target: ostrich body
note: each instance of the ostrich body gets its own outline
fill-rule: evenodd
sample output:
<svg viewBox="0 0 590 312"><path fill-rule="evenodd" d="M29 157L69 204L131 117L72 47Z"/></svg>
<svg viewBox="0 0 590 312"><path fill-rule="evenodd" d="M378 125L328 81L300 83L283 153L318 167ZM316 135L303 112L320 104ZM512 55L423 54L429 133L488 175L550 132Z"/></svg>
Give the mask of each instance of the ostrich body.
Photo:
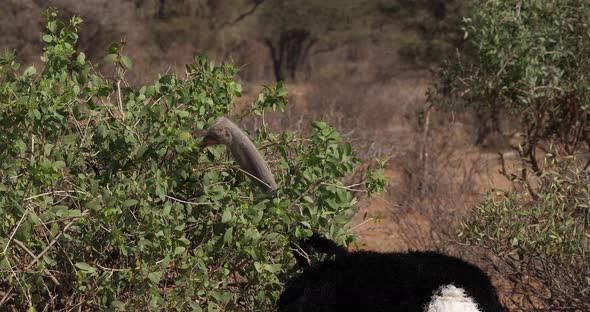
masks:
<svg viewBox="0 0 590 312"><path fill-rule="evenodd" d="M383 253L368 251L350 252L330 240L316 234L300 242L294 253L297 263L303 267L303 271L288 281L277 303L279 312L296 312L311 311L334 312L348 311L433 312L500 312L505 311L498 298L497 293L488 276L479 268L458 258L431 252ZM307 254L325 253L328 259L310 265Z"/></svg>

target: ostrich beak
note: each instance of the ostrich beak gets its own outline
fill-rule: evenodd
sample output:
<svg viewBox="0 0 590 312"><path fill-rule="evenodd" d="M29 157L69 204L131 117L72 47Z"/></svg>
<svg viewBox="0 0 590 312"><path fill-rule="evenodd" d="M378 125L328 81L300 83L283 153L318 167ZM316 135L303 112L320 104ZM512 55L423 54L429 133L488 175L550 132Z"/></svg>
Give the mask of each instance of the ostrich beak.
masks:
<svg viewBox="0 0 590 312"><path fill-rule="evenodd" d="M208 147L211 146L215 145L220 144L217 140L214 139L209 136L207 136L199 143L199 147L200 147L203 149Z"/></svg>

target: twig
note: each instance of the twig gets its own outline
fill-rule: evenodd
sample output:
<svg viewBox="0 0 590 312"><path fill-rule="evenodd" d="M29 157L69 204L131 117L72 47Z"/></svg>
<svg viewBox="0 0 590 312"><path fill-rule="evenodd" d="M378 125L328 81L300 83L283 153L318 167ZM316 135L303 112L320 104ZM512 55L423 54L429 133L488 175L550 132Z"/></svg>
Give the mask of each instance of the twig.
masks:
<svg viewBox="0 0 590 312"><path fill-rule="evenodd" d="M258 181L264 185L269 189L271 189L270 185L263 181L257 177L240 168L241 167L236 167L238 170L244 173L250 177Z"/></svg>
<svg viewBox="0 0 590 312"><path fill-rule="evenodd" d="M16 232L20 226L24 219L27 214L32 206L28 205L27 209L26 209L21 218L17 223L15 227L9 237L3 250L2 254L5 255L8 248Z"/></svg>
<svg viewBox="0 0 590 312"><path fill-rule="evenodd" d="M0 309L8 299L12 292L13 288L11 287L9 290L4 293L2 299L0 299ZM14 275L16 278L16 274L13 269L8 260L7 263L7 264L13 276ZM21 285L21 287L23 287L20 280L18 279L16 279L17 283Z"/></svg>
<svg viewBox="0 0 590 312"><path fill-rule="evenodd" d="M295 252L296 252L301 256L306 259L308 264L312 263L311 262L311 260L309 256L298 244L294 244L295 246L295 248L291 247L290 249Z"/></svg>
<svg viewBox="0 0 590 312"><path fill-rule="evenodd" d="M382 201L391 207L393 207L401 209L406 209L406 207L396 204L394 204L389 201L378 195L372 195L371 199L372 198L374 198Z"/></svg>
<svg viewBox="0 0 590 312"><path fill-rule="evenodd" d="M14 239L13 242L23 249L26 252L32 257L35 258L36 256L33 252L24 245L24 243L23 243L17 239ZM60 285L59 281L55 278L47 268L45 268L44 271L49 277L56 286L60 286Z"/></svg>
<svg viewBox="0 0 590 312"><path fill-rule="evenodd" d="M53 191L39 194L35 195L25 198L26 201L29 201L36 198L49 195L61 194L68 193L77 193L81 194L88 195L88 193L83 191L72 190L68 190L66 191Z"/></svg>
<svg viewBox="0 0 590 312"><path fill-rule="evenodd" d="M24 270L28 270L29 269L54 245L61 236L64 233L74 224L75 220L73 220L73 221L69 223L64 227L63 231L58 234L48 245L41 253L34 257L32 261L24 268ZM3 306L8 297L12 292L15 288L11 286L4 296L0 301L0 308ZM88 209L81 213L83 214L81 217L86 215L88 213Z"/></svg>
<svg viewBox="0 0 590 312"><path fill-rule="evenodd" d="M195 205L211 205L214 203L208 202L192 202L183 200L167 195L165 195L166 198L182 203L186 204Z"/></svg>
<svg viewBox="0 0 590 312"><path fill-rule="evenodd" d="M583 171L587 171L590 165L590 157L588 157L587 161L583 168ZM590 147L590 141L586 140L585 142L586 142L587 147Z"/></svg>
<svg viewBox="0 0 590 312"><path fill-rule="evenodd" d="M256 0L254 5L250 10L243 13L231 22L230 22L220 26L232 26L234 25L248 16L254 13L259 6L261 4L265 1L263 0Z"/></svg>
<svg viewBox="0 0 590 312"><path fill-rule="evenodd" d="M111 268L105 267L98 264L95 264L96 266L105 271L118 272L122 272L126 271L125 269L121 269Z"/></svg>
<svg viewBox="0 0 590 312"><path fill-rule="evenodd" d="M499 154L501 164L501 168L499 171L500 174L509 180L512 180L510 176L508 174L506 170L505 161L503 153L499 152L498 154Z"/></svg>
<svg viewBox="0 0 590 312"><path fill-rule="evenodd" d="M122 100L120 84L121 84L121 80L119 80L117 81L118 99L119 107L122 118L125 122L125 114L123 109Z"/></svg>
<svg viewBox="0 0 590 312"><path fill-rule="evenodd" d="M528 169L524 168L521 170L522 180L525 184L527 186L527 190L528 190L533 200L537 201L539 200L539 196L537 194L534 190L529 181L527 178L527 170Z"/></svg>
<svg viewBox="0 0 590 312"><path fill-rule="evenodd" d="M25 268L25 270L30 268L56 243L61 236L62 235L73 225L76 220L85 216L88 214L88 210L84 210L86 211L83 211L81 216L73 220L64 227L62 232L61 232L50 242L46 248L29 263Z"/></svg>
<svg viewBox="0 0 590 312"><path fill-rule="evenodd" d="M428 158L429 156L427 148L427 142L429 134L430 126L430 115L433 109L433 105L430 104L425 112L424 126L422 136L422 144L420 148L420 160L422 167L422 178L420 182L420 194L423 198L426 194L426 187L425 185L428 178L429 172L429 166L428 168L429 163Z"/></svg>
<svg viewBox="0 0 590 312"><path fill-rule="evenodd" d="M320 185L332 186L333 187L344 189L349 191L360 192L364 192L364 190L356 189L354 187L363 185L362 184L362 183L353 184L348 186L344 186L338 185L331 183L325 182L321 182Z"/></svg>
<svg viewBox="0 0 590 312"><path fill-rule="evenodd" d="M357 225L347 230L347 232L351 232L355 229L362 226L367 223L371 221L376 220L376 219L372 217L370 218L369 218L365 220Z"/></svg>

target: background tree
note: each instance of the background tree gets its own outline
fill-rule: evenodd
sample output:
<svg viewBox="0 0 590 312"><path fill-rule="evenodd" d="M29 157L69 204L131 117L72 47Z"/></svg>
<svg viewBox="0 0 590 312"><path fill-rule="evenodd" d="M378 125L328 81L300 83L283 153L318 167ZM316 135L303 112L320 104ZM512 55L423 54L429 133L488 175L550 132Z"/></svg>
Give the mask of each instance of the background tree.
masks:
<svg viewBox="0 0 590 312"><path fill-rule="evenodd" d="M517 168L519 175L508 174L503 161L501 170L513 183L513 192L498 192L490 196L475 208L473 218L464 224L459 240L468 245L490 265L509 286L507 297L515 308L529 311L588 310L590 284L588 208L588 161L578 162L572 155L578 152L586 152L590 142L588 137L589 95L587 70L590 64L587 57L590 42L588 21L590 10L585 1L490 1L479 2L471 15L464 20L465 41L454 57L448 60L441 69L439 84L432 91L430 101L435 106L460 112L470 111L491 113L508 112L518 121L514 126L525 134L524 142L518 147L521 163Z"/></svg>
<svg viewBox="0 0 590 312"><path fill-rule="evenodd" d="M374 3L356 0L338 1L322 1L300 0L295 1L281 0L279 1L267 1L261 6L258 18L261 40L265 43L269 50L271 57L276 81L282 81L286 79L295 80L298 68L304 63L311 53L316 53L320 51L334 49L336 44L365 35L367 30L366 19L374 8Z"/></svg>
<svg viewBox="0 0 590 312"><path fill-rule="evenodd" d="M441 73L441 83L437 90L443 97L432 100L435 105L455 110L472 109L476 111L506 111L516 116L526 137L526 142L522 151L532 166L533 171L539 172L540 168L536 163L536 149L543 140L554 140L563 145L566 152L571 154L584 145L589 146L588 127L589 105L588 76L586 72L589 67L588 50L590 39L587 35L590 26L586 22L590 13L583 1L570 0L566 1L485 1L479 4L471 17L465 20L464 30L467 41L456 57L449 60Z"/></svg>

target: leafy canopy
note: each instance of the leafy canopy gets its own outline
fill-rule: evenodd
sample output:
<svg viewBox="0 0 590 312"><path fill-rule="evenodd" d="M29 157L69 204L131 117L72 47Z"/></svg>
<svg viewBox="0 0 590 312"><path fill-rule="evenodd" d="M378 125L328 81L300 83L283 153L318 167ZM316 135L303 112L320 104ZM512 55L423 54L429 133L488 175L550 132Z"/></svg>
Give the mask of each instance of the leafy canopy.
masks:
<svg viewBox="0 0 590 312"><path fill-rule="evenodd" d="M590 10L587 1L581 0L549 1L538 0L511 1L488 0L479 2L472 15L464 20L465 44L457 53L457 57L449 60L442 68L438 94L432 102L441 107L459 110L466 108L499 110L507 109L520 119L520 125L527 136L527 143L534 146L541 139L555 139L564 145L570 154L589 140L587 130L590 102L590 78L588 74L590 46L589 26Z"/></svg>
<svg viewBox="0 0 590 312"><path fill-rule="evenodd" d="M183 78L173 74L162 75L155 83L137 88L127 83L124 75L132 66L131 60L123 54L124 45L112 45L104 61L115 69L113 78L104 77L75 47L80 19L74 16L69 23L58 21L56 12L50 12L42 39L46 43L42 59L44 66L38 73L34 66L21 71L10 53L0 59L0 243L0 286L5 291L0 306L27 307L31 310L128 308L135 309L192 309L197 311L246 310L255 311L270 310L282 287L282 281L292 273L292 258L287 247L290 240L310 233L311 228L342 240L357 198L340 181L359 162L349 144L342 142L338 132L321 122L315 123L310 137L304 139L293 133L276 134L264 126L251 135L269 162L280 188L274 198L264 194L241 172L222 146L202 151L194 134L212 123L217 117L229 114L242 89L233 78L237 71L233 64L209 62L205 55L196 55ZM279 83L276 87L265 87L250 109L253 113L285 108L287 90ZM385 181L380 171L368 170L364 182L369 193L381 190Z"/></svg>

